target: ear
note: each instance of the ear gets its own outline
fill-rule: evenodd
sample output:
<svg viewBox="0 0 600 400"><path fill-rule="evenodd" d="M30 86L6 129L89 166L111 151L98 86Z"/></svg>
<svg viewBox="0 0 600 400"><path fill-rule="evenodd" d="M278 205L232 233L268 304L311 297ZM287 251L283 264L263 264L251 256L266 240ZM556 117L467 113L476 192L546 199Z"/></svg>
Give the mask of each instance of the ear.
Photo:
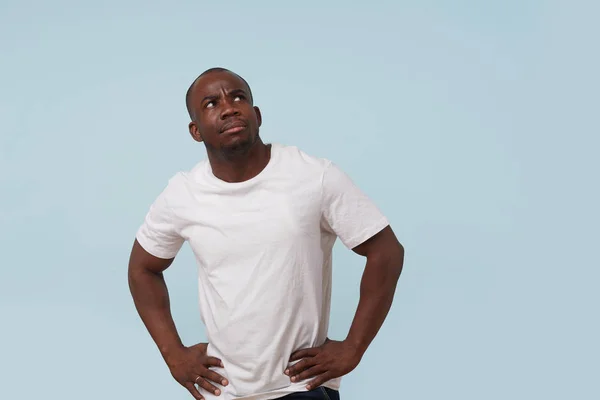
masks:
<svg viewBox="0 0 600 400"><path fill-rule="evenodd" d="M189 123L189 132L193 139L198 142L202 142L203 140L201 135L195 122L193 121Z"/></svg>
<svg viewBox="0 0 600 400"><path fill-rule="evenodd" d="M258 126L259 128L262 124L262 116L260 110L257 106L254 106L254 110L257 118L258 124Z"/></svg>

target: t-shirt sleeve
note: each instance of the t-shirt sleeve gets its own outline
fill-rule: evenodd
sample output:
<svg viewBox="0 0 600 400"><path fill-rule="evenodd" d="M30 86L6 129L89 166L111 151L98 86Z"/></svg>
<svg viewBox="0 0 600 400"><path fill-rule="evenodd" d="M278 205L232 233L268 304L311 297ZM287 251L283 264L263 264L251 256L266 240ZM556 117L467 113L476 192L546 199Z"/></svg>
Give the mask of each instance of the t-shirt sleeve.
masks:
<svg viewBox="0 0 600 400"><path fill-rule="evenodd" d="M322 218L322 225L324 229L336 235L349 250L356 247L375 235L389 225L388 220L369 197L353 182L347 174L334 164L329 162L323 175L322 188L322 202L321 206Z"/></svg>
<svg viewBox="0 0 600 400"><path fill-rule="evenodd" d="M184 238L179 234L180 229L180 225L169 203L169 199L173 194L172 179L169 184L155 200L152 204L136 234L136 238L138 242L147 252L156 257L166 259L170 259L175 257L181 248L184 242Z"/></svg>

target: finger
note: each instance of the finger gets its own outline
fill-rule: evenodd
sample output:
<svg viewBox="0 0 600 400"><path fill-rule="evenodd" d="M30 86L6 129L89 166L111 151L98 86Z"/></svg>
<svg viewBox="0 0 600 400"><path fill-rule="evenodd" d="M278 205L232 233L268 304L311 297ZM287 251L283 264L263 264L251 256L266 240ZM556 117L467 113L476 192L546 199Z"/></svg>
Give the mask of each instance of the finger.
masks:
<svg viewBox="0 0 600 400"><path fill-rule="evenodd" d="M218 396L220 395L221 391L213 385L206 379L200 376L193 382L196 384L207 391L212 393Z"/></svg>
<svg viewBox="0 0 600 400"><path fill-rule="evenodd" d="M204 398L200 393L193 383L189 382L187 382L184 386L190 393L195 399L200 400L204 400Z"/></svg>
<svg viewBox="0 0 600 400"><path fill-rule="evenodd" d="M308 357L313 357L318 354L319 350L318 348L309 348L305 349L302 349L297 351L293 353L292 354L289 361L295 361Z"/></svg>
<svg viewBox="0 0 600 400"><path fill-rule="evenodd" d="M208 369L207 369L202 373L198 375L200 375L204 377L204 378L221 385L226 386L228 385L228 382L226 378L212 370Z"/></svg>
<svg viewBox="0 0 600 400"><path fill-rule="evenodd" d="M332 375L329 371L318 376L307 384L306 389L311 390L320 386L334 377Z"/></svg>
<svg viewBox="0 0 600 400"><path fill-rule="evenodd" d="M292 378L292 381L296 382L300 382L305 380L311 378L315 377L327 371L327 369L321 365L316 365L312 367L305 370Z"/></svg>
<svg viewBox="0 0 600 400"><path fill-rule="evenodd" d="M311 367L316 364L314 358L305 358L290 367L288 367L284 373L289 376L293 377L297 375L306 369Z"/></svg>
<svg viewBox="0 0 600 400"><path fill-rule="evenodd" d="M223 364L221 360L215 357L207 357L205 363L206 366L223 367Z"/></svg>

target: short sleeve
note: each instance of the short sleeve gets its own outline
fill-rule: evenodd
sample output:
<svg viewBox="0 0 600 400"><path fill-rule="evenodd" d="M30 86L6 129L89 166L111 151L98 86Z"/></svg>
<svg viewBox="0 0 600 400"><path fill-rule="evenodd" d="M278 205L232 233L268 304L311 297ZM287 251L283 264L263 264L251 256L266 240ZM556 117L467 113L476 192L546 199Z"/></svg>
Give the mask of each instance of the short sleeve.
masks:
<svg viewBox="0 0 600 400"><path fill-rule="evenodd" d="M325 229L337 235L347 248L351 249L363 243L389 225L388 220L369 197L357 187L347 174L334 164L329 162L323 174L321 207L322 217L322 224Z"/></svg>
<svg viewBox="0 0 600 400"><path fill-rule="evenodd" d="M136 238L139 244L149 253L156 257L166 259L170 259L175 257L181 248L184 242L184 238L179 234L180 228L178 221L174 214L169 202L169 198L174 195L173 180L171 180L168 185L152 204L136 234Z"/></svg>

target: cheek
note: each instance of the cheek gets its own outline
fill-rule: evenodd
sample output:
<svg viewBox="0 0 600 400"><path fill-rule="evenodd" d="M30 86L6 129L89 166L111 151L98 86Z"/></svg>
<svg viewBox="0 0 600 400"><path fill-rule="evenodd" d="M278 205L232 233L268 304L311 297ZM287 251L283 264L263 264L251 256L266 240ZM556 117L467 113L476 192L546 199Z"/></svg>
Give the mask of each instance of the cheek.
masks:
<svg viewBox="0 0 600 400"><path fill-rule="evenodd" d="M213 120L210 115L204 115L201 120L198 121L198 130L201 135L206 136L213 136L216 130Z"/></svg>

